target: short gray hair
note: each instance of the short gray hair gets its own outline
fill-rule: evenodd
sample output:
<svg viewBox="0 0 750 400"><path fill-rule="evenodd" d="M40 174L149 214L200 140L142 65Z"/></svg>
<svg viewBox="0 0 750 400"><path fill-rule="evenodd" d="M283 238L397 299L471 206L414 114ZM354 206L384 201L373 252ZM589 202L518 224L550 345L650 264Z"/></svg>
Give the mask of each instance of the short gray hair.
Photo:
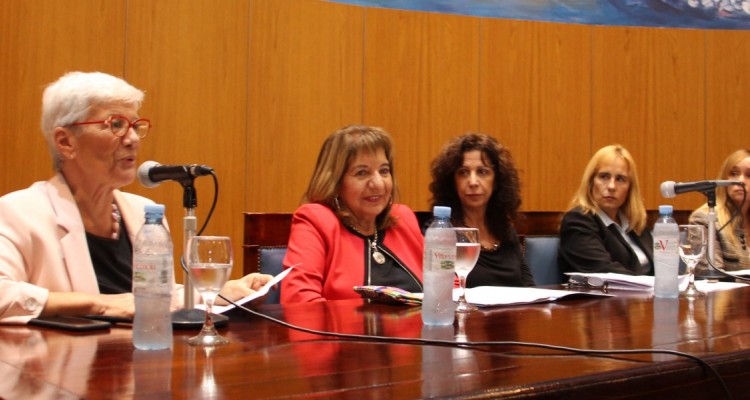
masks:
<svg viewBox="0 0 750 400"><path fill-rule="evenodd" d="M43 94L41 128L50 152L55 170L60 170L61 160L54 142L54 128L67 126L86 118L92 106L109 103L123 103L140 107L144 97L144 92L132 86L122 79L111 75L99 72L69 72L47 86Z"/></svg>

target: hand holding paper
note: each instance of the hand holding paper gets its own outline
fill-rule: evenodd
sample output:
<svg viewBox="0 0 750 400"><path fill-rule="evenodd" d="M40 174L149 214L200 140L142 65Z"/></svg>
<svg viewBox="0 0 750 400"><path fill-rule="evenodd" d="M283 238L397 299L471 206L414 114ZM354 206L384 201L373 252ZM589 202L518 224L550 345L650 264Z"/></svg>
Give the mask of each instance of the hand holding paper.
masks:
<svg viewBox="0 0 750 400"><path fill-rule="evenodd" d="M264 286L254 293L235 302L235 303L239 305L243 305L248 302L252 301L263 296L267 294L270 289L281 281L295 266L292 266L277 275ZM235 308L235 305L231 304L225 306L213 306L213 312L220 314ZM195 308L201 309L205 309L205 306L202 304L198 304Z"/></svg>

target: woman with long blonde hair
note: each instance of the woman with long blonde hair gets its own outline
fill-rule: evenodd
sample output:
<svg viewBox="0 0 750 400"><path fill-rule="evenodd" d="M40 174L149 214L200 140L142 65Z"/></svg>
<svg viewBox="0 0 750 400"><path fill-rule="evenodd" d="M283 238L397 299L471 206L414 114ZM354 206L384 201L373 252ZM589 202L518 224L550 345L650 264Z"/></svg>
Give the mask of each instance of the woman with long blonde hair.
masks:
<svg viewBox="0 0 750 400"><path fill-rule="evenodd" d="M601 148L592 157L585 170L578 190L571 203L571 209L564 215L560 230L560 246L558 254L558 262L564 272L608 272L635 275L653 274L653 237L647 228L647 217L640 191L636 165L632 156L623 146L615 144Z"/></svg>
<svg viewBox="0 0 750 400"><path fill-rule="evenodd" d="M725 180L734 180L742 182L745 186L735 185L716 188L716 205L715 209L717 220L715 225L716 233L713 262L714 266L730 271L750 269L750 252L747 247L747 239L750 235L750 204L746 196L747 183L750 182L750 149L741 149L734 152L727 157L720 168L718 179ZM708 205L705 204L692 213L689 220L695 224L708 225ZM705 257L698 266L697 273L704 271L707 267Z"/></svg>

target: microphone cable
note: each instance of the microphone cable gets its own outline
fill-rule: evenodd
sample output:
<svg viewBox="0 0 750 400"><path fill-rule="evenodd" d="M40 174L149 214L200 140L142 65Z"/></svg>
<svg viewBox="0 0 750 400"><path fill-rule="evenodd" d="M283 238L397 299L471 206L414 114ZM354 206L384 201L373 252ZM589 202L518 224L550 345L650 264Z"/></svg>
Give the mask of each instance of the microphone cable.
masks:
<svg viewBox="0 0 750 400"><path fill-rule="evenodd" d="M211 169L210 174L213 179L214 185L214 194L212 203L206 218L202 226L196 235L199 236L201 235L207 226L213 214L216 207L219 193L218 179L213 169Z"/></svg>
<svg viewBox="0 0 750 400"><path fill-rule="evenodd" d="M733 397L725 381L719 372L711 365L700 357L687 353L673 350L653 349L607 350L584 349L571 347L529 342L510 341L454 342L456 341L417 338L408 338L371 335L336 333L301 327L289 323L261 313L238 304L219 293L219 297L238 308L246 312L293 330L316 335L333 337L350 341L379 342L422 346L427 345L446 347L465 348L474 350L478 347L487 346L529 347L571 353L575 355L590 355L599 356L645 354L666 354L693 360L716 378L728 400L732 400Z"/></svg>
<svg viewBox="0 0 750 400"><path fill-rule="evenodd" d="M212 203L206 218L203 224L195 236L200 236L203 232L207 226L213 214L216 207L219 193L218 179L213 169L211 169L210 174L213 179L214 185L214 194ZM189 276L189 270L186 264L184 257L184 251L180 258L180 264L183 271L185 273Z"/></svg>
<svg viewBox="0 0 750 400"><path fill-rule="evenodd" d="M721 234L722 231L734 221L738 215L740 218L740 223L741 225L745 217L741 215L741 211L747 199L747 188L742 184L743 192L743 199L740 205L738 206L732 201L728 202L733 206L734 210L729 219L720 228L716 230L716 234ZM745 282L750 282L750 278L729 273L722 268L719 267L714 264L707 253L705 258L707 263L713 270L726 277Z"/></svg>

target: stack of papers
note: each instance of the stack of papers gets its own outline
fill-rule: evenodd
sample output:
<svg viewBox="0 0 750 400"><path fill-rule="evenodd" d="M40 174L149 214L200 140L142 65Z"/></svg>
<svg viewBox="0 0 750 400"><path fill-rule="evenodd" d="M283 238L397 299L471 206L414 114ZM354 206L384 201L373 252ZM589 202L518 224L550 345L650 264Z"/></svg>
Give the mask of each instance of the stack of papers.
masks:
<svg viewBox="0 0 750 400"><path fill-rule="evenodd" d="M523 287L481 286L472 288L466 289L466 300L470 303L478 306L485 307L553 302L565 298L596 297L611 297L612 295L596 292L583 292ZM454 301L457 301L460 293L460 289L454 289L453 295Z"/></svg>
<svg viewBox="0 0 750 400"><path fill-rule="evenodd" d="M654 286L654 276L638 276L613 273L566 273L566 275L571 276L571 281L576 281L585 285L587 283L589 288L602 288L606 284L608 289L627 290L652 290Z"/></svg>
<svg viewBox="0 0 750 400"><path fill-rule="evenodd" d="M566 275L571 276L571 280L576 280L577 282L588 283L589 287L600 288L606 283L608 290L631 290L652 291L654 286L654 276L639 276L611 273L566 273ZM733 282L712 282L705 280L696 280L695 283L698 290L707 292L732 289L747 286L746 284ZM685 289L688 283L688 278L686 274L679 277L679 284L680 290Z"/></svg>
<svg viewBox="0 0 750 400"><path fill-rule="evenodd" d="M506 287L496 286L483 286L466 289L466 300L472 304L483 307L510 305L518 305L551 302L564 298L579 297L611 297L611 295L597 292L584 292L535 288ZM423 293L411 293L398 288L383 286L357 286L353 289L365 298L373 299L378 302L394 304L421 305ZM458 301L461 289L457 288L453 290L453 300Z"/></svg>
<svg viewBox="0 0 750 400"><path fill-rule="evenodd" d="M747 286L747 284L734 282L714 282L706 280L696 280L695 283L697 289L704 292L708 292L725 290L738 288ZM687 279L682 279L681 276L680 285L680 290L686 289L687 284Z"/></svg>

